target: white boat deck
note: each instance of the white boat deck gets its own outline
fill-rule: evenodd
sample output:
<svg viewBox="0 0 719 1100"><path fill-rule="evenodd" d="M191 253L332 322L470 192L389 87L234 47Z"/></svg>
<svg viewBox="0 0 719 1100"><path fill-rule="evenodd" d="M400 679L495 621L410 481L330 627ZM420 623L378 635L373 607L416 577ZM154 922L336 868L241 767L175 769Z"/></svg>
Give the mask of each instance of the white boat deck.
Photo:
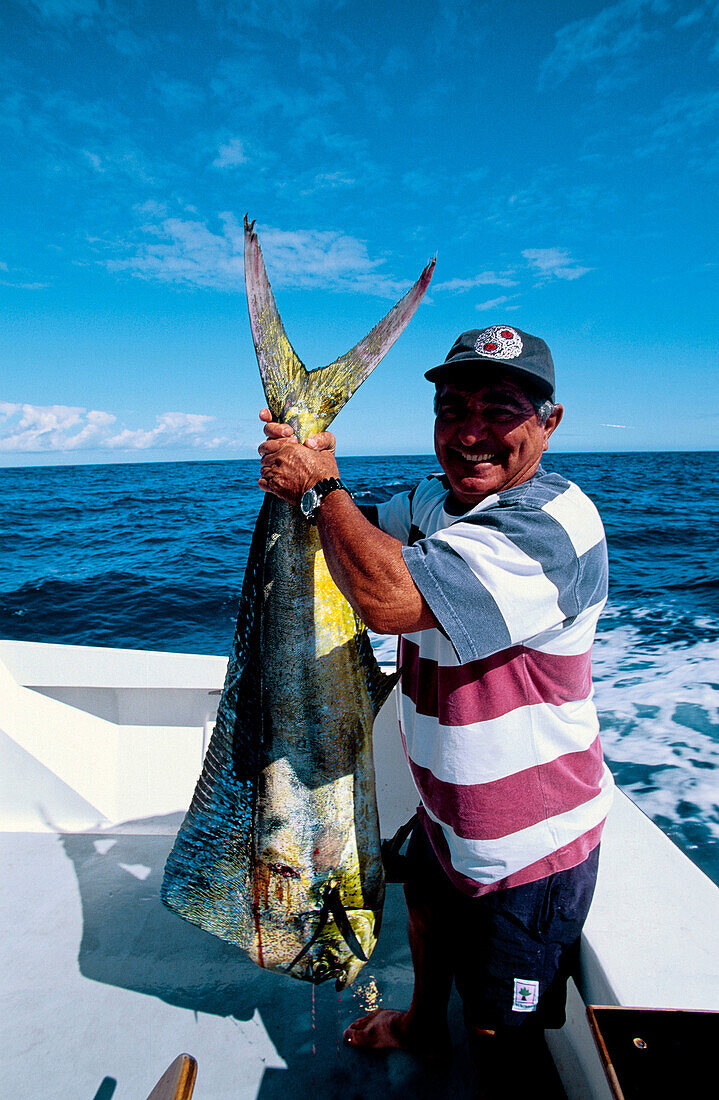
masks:
<svg viewBox="0 0 719 1100"><path fill-rule="evenodd" d="M340 1037L349 1020L377 1005L402 1007L408 1003L412 980L401 888L391 884L379 946L353 987L339 996L331 985L317 988L257 969L240 951L172 916L158 901L164 862L193 789L212 722L226 662L219 658L0 642L0 852L3 892L0 962L3 974L0 1100L143 1100L176 1054L186 1051L198 1059L197 1100L255 1100L276 1096L364 1098L470 1096L470 1075L458 1003L452 1002L455 1059L447 1076L429 1078L408 1054L372 1055L345 1048ZM621 794L605 830L597 894L583 936L581 976L571 992L567 1025L550 1040L570 1098L606 1100L609 1094L585 1021L585 1002L642 1006L719 1009L719 890ZM374 728L383 835L408 817L416 800L400 753L391 699Z"/></svg>
<svg viewBox="0 0 719 1100"><path fill-rule="evenodd" d="M380 944L355 987L338 995L331 984L316 988L259 969L238 950L173 916L158 901L164 863L171 844L164 822L165 833L1 834L0 849L7 924L2 933L3 1011L3 1066L0 1095L7 1100L143 1100L168 1064L182 1051L198 1059L197 1100L250 1100L288 1095L342 1097L469 1095L469 1068L461 1050L450 1075L427 1082L415 1061L406 1055L372 1057L346 1048L340 1039L347 1024L373 1004L379 987L384 1004L405 1004L412 987L401 894L392 886Z"/></svg>

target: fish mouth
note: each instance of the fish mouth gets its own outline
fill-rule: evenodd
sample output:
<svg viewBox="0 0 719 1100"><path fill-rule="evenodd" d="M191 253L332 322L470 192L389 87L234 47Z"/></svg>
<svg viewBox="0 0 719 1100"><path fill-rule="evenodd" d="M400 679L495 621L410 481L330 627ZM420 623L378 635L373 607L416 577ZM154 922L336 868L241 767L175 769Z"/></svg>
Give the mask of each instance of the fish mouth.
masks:
<svg viewBox="0 0 719 1100"><path fill-rule="evenodd" d="M352 982L362 965L341 943L329 944L325 942L319 945L319 950L315 953L311 953L299 963L294 962L286 965L284 972L292 976L311 982L314 986L333 980L336 989L339 993Z"/></svg>
<svg viewBox="0 0 719 1100"><path fill-rule="evenodd" d="M309 921L315 926L304 947L284 968L287 974L319 984L333 979L339 992L352 982L363 965L367 962L376 942L377 915L373 910L352 909L346 910L343 906L337 884L330 881L324 892L322 909L317 913L305 914L305 931L301 938L306 938L309 932Z"/></svg>
<svg viewBox="0 0 719 1100"><path fill-rule="evenodd" d="M344 988L346 981L346 962L331 954L322 953L317 956L308 958L305 977L314 984L320 984L333 979L338 989Z"/></svg>

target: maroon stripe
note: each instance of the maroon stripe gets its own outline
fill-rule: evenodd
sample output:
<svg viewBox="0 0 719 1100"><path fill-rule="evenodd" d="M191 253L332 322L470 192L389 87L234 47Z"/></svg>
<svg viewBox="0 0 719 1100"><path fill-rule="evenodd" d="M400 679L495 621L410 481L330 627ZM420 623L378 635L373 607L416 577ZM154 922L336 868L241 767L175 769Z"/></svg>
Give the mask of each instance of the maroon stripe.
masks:
<svg viewBox="0 0 719 1100"><path fill-rule="evenodd" d="M561 655L546 653L521 646L511 647L487 658L457 666L444 666L419 655L419 646L403 637L401 645L402 690L414 703L418 713L438 718L442 725L455 726L490 720L523 706L539 703L558 705L570 701L586 699L592 692L590 650L578 655Z"/></svg>
<svg viewBox="0 0 719 1100"><path fill-rule="evenodd" d="M588 749L562 755L556 759L486 783L458 785L438 779L431 771L410 761L411 770L424 805L440 820L450 824L457 836L474 840L492 840L506 836L584 804L600 793L604 761L599 736Z"/></svg>
<svg viewBox="0 0 719 1100"><path fill-rule="evenodd" d="M556 872L567 870L583 862L600 841L605 821L601 822L575 840L522 869L495 882L483 883L471 879L455 870L451 863L449 849L441 828L426 813L421 805L418 809L418 816L426 831L436 855L449 879L463 894L476 897L488 893L536 881Z"/></svg>

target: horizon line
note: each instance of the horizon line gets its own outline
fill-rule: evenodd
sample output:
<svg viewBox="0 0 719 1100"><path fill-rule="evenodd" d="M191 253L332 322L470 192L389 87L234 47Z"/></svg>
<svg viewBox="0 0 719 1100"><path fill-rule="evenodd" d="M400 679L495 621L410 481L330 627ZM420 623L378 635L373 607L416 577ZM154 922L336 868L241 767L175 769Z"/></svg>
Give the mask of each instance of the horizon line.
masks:
<svg viewBox="0 0 719 1100"><path fill-rule="evenodd" d="M139 459L129 458L122 460L104 461L100 460L72 462L32 462L4 463L0 460L0 469L59 469L95 466L130 466L186 464L225 464L231 462L260 462L255 456L229 458L171 458ZM688 449L682 448L672 448L654 449L649 448L631 449L554 450L547 455L606 455L673 454L704 454L719 453L719 446ZM338 462L350 459L361 459L368 460L390 458L431 458L437 460L434 452L396 452L344 455L338 456ZM29 452L40 456L44 452Z"/></svg>

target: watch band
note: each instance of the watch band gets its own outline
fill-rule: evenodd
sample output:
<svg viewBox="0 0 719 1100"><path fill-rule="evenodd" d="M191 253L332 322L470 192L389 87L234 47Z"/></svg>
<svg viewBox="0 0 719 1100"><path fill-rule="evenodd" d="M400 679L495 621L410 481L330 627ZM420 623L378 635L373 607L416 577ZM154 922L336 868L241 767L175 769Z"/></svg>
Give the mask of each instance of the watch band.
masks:
<svg viewBox="0 0 719 1100"><path fill-rule="evenodd" d="M325 497L335 490L342 489L352 496L351 492L339 478L332 477L319 480L308 492L314 496L314 502L310 511L306 511L302 509L307 519L312 523L316 522L316 514L321 504Z"/></svg>

